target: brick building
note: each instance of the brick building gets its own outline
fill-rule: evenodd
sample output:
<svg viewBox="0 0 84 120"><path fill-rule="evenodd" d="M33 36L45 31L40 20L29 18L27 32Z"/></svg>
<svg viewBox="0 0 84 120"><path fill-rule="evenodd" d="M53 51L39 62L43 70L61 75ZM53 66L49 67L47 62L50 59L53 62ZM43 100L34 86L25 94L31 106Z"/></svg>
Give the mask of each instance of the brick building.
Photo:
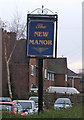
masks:
<svg viewBox="0 0 84 120"><path fill-rule="evenodd" d="M81 92L82 90L81 86L82 87L81 81L82 77L77 74L76 73L69 69L68 70L68 75L67 84L69 87L73 87L77 89L77 90Z"/></svg>
<svg viewBox="0 0 84 120"><path fill-rule="evenodd" d="M52 72L52 76L54 77L54 86L60 86L58 87L63 86L65 86L67 78L67 58L59 58L55 59L48 59L48 74L51 74Z"/></svg>
<svg viewBox="0 0 84 120"><path fill-rule="evenodd" d="M28 98L28 91L30 91L32 87L37 88L38 88L38 59L33 58L29 59L27 56L26 51L26 42L28 42L24 39L18 40L16 40L16 34L11 32L12 33L7 33L5 30L2 35L2 95L4 96L8 96L8 86L7 75L7 71L5 59L5 55L4 40L6 40L7 54L8 57L13 49L14 44L16 41L16 46L13 52L10 62L10 73L11 85L14 99L15 98L19 98L23 99ZM67 68L67 58L59 58L55 59L44 59L43 62L43 87L44 91L50 86L58 86L60 87L67 86L69 82L69 84L72 88L73 86L71 80L71 78L69 72ZM79 80L75 80L74 87L78 88L78 90L80 89L79 84ZM69 78L70 76L70 80Z"/></svg>
<svg viewBox="0 0 84 120"><path fill-rule="evenodd" d="M5 58L5 53L4 40L6 41L7 53L7 60L9 56L10 55L12 50L13 50L14 43L16 42L16 46L13 52L10 62L9 66L10 68L10 74L11 86L13 94L13 95L15 98L18 97L20 98L21 96L25 96L28 91L29 86L28 83L28 64L29 60L26 55L26 40L18 40L17 42L16 38L16 34L11 32L12 33L8 33L5 31L4 33L3 31L2 46L2 95L4 96L8 96L9 92L8 94L8 85L7 74L7 70Z"/></svg>
<svg viewBox="0 0 84 120"><path fill-rule="evenodd" d="M43 87L45 91L49 86L64 86L66 85L67 73L67 59L65 58L59 58L55 59L44 59L43 62ZM30 78L29 76L30 84L29 82L30 90L33 86L34 85L36 87L38 87L38 59L31 59L30 62L30 71L29 69L30 73Z"/></svg>

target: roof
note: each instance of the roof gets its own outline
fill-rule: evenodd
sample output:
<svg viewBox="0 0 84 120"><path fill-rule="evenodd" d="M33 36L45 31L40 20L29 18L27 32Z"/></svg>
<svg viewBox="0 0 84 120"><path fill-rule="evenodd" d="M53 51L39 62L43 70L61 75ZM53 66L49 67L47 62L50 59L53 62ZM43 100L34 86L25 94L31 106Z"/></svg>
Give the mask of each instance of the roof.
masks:
<svg viewBox="0 0 84 120"><path fill-rule="evenodd" d="M67 58L58 58L54 59L48 59L48 72L51 71L57 74L66 74L67 72Z"/></svg>
<svg viewBox="0 0 84 120"><path fill-rule="evenodd" d="M68 70L68 78L75 79L81 79L83 78L76 73L69 69Z"/></svg>
<svg viewBox="0 0 84 120"><path fill-rule="evenodd" d="M13 102L33 102L33 100L13 100Z"/></svg>
<svg viewBox="0 0 84 120"><path fill-rule="evenodd" d="M16 103L12 102L0 102L0 104L10 104L14 105Z"/></svg>
<svg viewBox="0 0 84 120"><path fill-rule="evenodd" d="M77 76L77 74L71 70L69 68L68 70L68 76Z"/></svg>

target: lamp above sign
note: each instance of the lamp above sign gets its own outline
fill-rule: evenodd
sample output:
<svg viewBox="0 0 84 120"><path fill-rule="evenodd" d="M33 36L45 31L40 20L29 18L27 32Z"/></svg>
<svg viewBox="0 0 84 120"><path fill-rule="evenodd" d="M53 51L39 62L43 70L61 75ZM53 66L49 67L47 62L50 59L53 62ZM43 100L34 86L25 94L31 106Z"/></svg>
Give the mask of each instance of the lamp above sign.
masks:
<svg viewBox="0 0 84 120"><path fill-rule="evenodd" d="M56 49L55 50L56 44L56 35L55 37L56 33L56 26L55 21L51 20L42 20L44 19L40 20L39 19L37 20L33 20L35 19L31 20L31 18L28 23L28 33L27 33L28 35L27 40L28 38L27 43L27 56L34 57L32 56L37 57L51 57L55 56L55 51Z"/></svg>

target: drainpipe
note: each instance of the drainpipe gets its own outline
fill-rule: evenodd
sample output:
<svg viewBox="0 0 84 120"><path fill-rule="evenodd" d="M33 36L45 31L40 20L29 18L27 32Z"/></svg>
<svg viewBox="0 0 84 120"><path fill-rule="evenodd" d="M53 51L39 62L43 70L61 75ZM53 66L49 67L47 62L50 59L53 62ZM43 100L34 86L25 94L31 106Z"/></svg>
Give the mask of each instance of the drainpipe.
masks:
<svg viewBox="0 0 84 120"><path fill-rule="evenodd" d="M74 78L73 76L72 83L72 87L74 87Z"/></svg>

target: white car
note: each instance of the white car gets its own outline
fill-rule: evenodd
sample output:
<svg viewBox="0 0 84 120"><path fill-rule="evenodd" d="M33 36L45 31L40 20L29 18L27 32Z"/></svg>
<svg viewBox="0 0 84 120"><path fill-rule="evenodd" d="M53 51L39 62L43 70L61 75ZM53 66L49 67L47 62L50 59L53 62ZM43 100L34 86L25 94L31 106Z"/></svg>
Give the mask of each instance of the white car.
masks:
<svg viewBox="0 0 84 120"><path fill-rule="evenodd" d="M13 100L13 102L20 103L22 107L24 113L25 112L27 114L32 114L38 112L38 108L36 106L34 101L30 100Z"/></svg>
<svg viewBox="0 0 84 120"><path fill-rule="evenodd" d="M33 97L33 96L29 98L29 100L33 100L35 103L37 107L38 105L38 97Z"/></svg>
<svg viewBox="0 0 84 120"><path fill-rule="evenodd" d="M54 105L54 109L59 109L57 110L64 109L72 107L72 104L69 98L59 98L55 101Z"/></svg>
<svg viewBox="0 0 84 120"><path fill-rule="evenodd" d="M12 102L11 98L9 97L0 97L0 102Z"/></svg>
<svg viewBox="0 0 84 120"><path fill-rule="evenodd" d="M38 97L34 96L32 96L28 99L31 100L33 100L35 103L37 108L38 106ZM43 107L44 105L44 100L43 102Z"/></svg>

